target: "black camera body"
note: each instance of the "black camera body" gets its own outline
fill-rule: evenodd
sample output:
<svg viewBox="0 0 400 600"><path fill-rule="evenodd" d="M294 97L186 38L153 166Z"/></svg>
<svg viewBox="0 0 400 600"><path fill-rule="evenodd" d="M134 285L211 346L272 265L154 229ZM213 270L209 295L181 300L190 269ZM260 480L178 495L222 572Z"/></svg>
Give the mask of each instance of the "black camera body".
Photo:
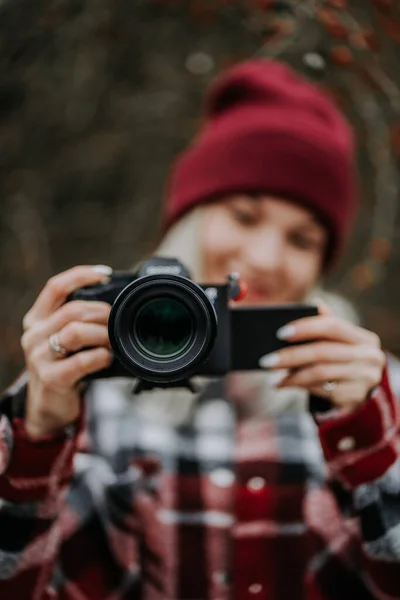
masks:
<svg viewBox="0 0 400 600"><path fill-rule="evenodd" d="M222 376L228 372L259 369L259 358L288 344L276 338L276 331L290 321L317 314L316 307L304 305L291 305L256 307L240 307L239 303L232 309L231 301L240 299L242 292L240 280L236 274L229 275L224 285L200 285L192 281L188 272L180 262L174 259L155 257L143 263L137 273L114 273L108 282L76 290L68 300L105 301L112 306L108 326L109 336L115 359L110 367L94 374L88 378L119 377L138 378L141 388L189 386L192 375Z"/></svg>

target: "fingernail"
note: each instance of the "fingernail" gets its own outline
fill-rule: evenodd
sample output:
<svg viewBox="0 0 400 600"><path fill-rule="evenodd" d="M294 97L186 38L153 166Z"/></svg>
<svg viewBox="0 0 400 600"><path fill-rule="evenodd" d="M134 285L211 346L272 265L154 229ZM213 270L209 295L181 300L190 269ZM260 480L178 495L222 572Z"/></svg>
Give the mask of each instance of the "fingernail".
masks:
<svg viewBox="0 0 400 600"><path fill-rule="evenodd" d="M110 266L104 265L96 265L92 267L95 272L101 274L108 276L111 276L113 270Z"/></svg>
<svg viewBox="0 0 400 600"><path fill-rule="evenodd" d="M278 365L280 361L280 355L277 353L273 353L262 356L259 360L259 366L262 368L269 368L274 367Z"/></svg>
<svg viewBox="0 0 400 600"><path fill-rule="evenodd" d="M272 371L269 376L269 381L271 386L274 387L278 387L281 383L287 376L289 372L287 369L279 369L281 370Z"/></svg>
<svg viewBox="0 0 400 600"><path fill-rule="evenodd" d="M286 340L294 336L296 332L296 330L295 326L289 325L285 325L277 330L276 335L277 338L281 340Z"/></svg>

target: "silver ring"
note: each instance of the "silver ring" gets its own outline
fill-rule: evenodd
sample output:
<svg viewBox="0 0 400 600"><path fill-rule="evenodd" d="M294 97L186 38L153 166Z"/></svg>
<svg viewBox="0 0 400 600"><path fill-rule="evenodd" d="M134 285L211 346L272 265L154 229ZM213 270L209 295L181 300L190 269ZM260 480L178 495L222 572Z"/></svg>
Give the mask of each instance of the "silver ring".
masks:
<svg viewBox="0 0 400 600"><path fill-rule="evenodd" d="M328 381L322 385L322 389L328 394L331 394L337 387L337 382L333 381Z"/></svg>
<svg viewBox="0 0 400 600"><path fill-rule="evenodd" d="M49 346L52 351L60 356L64 357L67 356L68 352L66 348L61 345L60 340L60 335L59 333L55 333L49 336Z"/></svg>

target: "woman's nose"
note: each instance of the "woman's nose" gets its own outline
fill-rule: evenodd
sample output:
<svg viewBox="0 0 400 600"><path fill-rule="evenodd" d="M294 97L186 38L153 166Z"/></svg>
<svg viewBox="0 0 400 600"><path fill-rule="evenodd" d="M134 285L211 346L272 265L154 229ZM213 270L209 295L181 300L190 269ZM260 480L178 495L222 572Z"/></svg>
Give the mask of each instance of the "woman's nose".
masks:
<svg viewBox="0 0 400 600"><path fill-rule="evenodd" d="M247 256L247 264L254 272L272 272L280 268L284 260L284 245L280 237L275 234L266 234L255 239L252 243L248 244L246 252Z"/></svg>

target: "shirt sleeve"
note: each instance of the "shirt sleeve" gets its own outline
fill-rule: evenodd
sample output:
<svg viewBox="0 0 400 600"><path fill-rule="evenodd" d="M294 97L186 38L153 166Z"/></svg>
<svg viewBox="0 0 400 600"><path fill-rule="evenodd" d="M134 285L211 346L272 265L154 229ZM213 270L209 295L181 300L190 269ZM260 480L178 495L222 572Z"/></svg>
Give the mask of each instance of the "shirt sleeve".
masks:
<svg viewBox="0 0 400 600"><path fill-rule="evenodd" d="M347 414L315 415L319 428L320 440L332 479L341 483L351 494L354 509L358 517L360 529L360 538L366 578L376 598L400 598L400 418L399 401L392 391L387 370L385 370L381 382L368 399L358 410Z"/></svg>
<svg viewBox="0 0 400 600"><path fill-rule="evenodd" d="M138 524L134 517L135 490L142 485L141 473L134 471L124 474L122 483L115 475L110 465L101 457L80 451L80 439L83 428L82 419L58 434L32 440L25 430L22 415L25 383L22 378L19 385L14 385L0 400L0 472L0 598L38 598L48 600L69 597L94 597L100 600L119 594L122 589L128 590L132 599L137 598L140 581L137 546Z"/></svg>

